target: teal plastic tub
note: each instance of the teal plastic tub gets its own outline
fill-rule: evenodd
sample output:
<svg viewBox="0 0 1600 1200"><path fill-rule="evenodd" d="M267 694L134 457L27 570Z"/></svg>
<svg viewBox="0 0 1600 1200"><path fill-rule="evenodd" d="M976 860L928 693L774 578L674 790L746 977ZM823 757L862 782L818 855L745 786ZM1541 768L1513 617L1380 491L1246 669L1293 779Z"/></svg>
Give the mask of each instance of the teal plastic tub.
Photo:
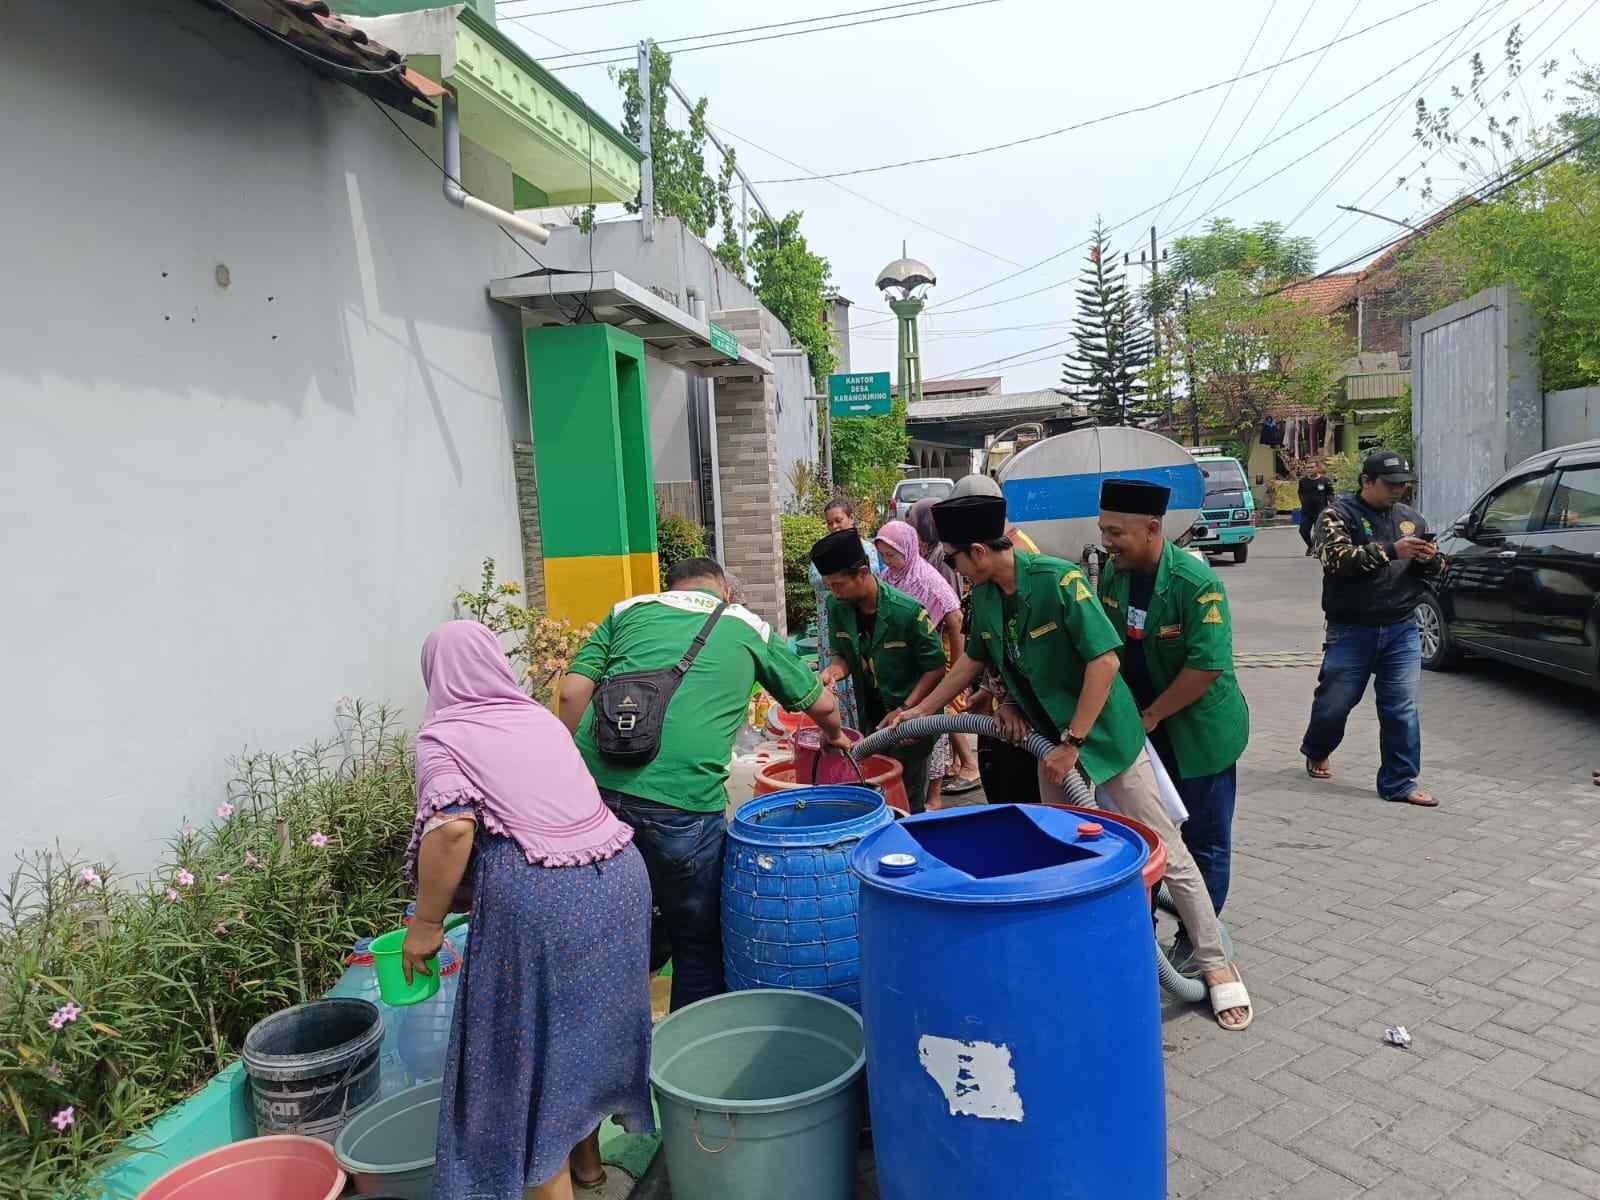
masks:
<svg viewBox="0 0 1600 1200"><path fill-rule="evenodd" d="M862 1078L866 1056L862 1021L849 1007L823 996L786 990L751 990L728 993L692 1004L663 1019L654 1032L651 1070L673 1200L727 1200L731 1197L760 1197L764 1200L850 1200L854 1196L857 1146L863 1120Z"/></svg>
<svg viewBox="0 0 1600 1200"><path fill-rule="evenodd" d="M360 1112L341 1132L334 1147L340 1165L349 1176L356 1195L378 1195L416 1200L429 1200L433 1183L441 1083L437 1080L410 1087Z"/></svg>

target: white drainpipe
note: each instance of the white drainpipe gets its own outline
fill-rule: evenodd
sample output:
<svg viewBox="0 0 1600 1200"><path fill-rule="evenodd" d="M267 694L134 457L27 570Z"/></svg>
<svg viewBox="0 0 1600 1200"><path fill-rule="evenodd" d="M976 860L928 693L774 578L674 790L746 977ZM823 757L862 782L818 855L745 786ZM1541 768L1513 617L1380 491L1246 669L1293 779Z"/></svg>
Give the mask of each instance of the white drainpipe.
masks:
<svg viewBox="0 0 1600 1200"><path fill-rule="evenodd" d="M468 193L459 182L461 175L461 151L458 106L455 96L446 93L443 99L443 139L444 195L453 205L490 221L512 232L521 234L543 244L548 242L550 233L547 228L489 204Z"/></svg>

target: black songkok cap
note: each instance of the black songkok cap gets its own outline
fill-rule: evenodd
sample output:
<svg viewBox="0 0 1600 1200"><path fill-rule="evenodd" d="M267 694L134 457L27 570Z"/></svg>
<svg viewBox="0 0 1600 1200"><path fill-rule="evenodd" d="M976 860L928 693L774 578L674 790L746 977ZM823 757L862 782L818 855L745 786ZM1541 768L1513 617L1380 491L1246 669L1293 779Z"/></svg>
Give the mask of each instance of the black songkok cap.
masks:
<svg viewBox="0 0 1600 1200"><path fill-rule="evenodd" d="M1171 489L1163 485L1133 480L1110 478L1103 480L1100 497L1100 507L1102 511L1159 517L1164 516L1168 511Z"/></svg>
<svg viewBox="0 0 1600 1200"><path fill-rule="evenodd" d="M1007 505L1004 497L969 495L944 501L933 506L932 514L941 542L952 546L965 547L975 543L987 543L1001 539L1006 533Z"/></svg>
<svg viewBox="0 0 1600 1200"><path fill-rule="evenodd" d="M853 528L830 533L815 543L810 552L811 561L821 575L825 576L849 570L867 564L868 560L859 531Z"/></svg>

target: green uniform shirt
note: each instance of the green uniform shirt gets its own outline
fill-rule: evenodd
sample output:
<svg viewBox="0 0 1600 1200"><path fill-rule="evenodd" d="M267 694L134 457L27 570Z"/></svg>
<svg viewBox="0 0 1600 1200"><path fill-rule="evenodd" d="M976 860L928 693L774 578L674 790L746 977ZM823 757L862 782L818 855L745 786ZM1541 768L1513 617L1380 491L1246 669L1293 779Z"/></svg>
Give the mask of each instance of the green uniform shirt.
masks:
<svg viewBox="0 0 1600 1200"><path fill-rule="evenodd" d="M1233 660L1230 613L1223 585L1211 567L1169 542L1164 544L1146 617L1142 643L1125 641L1122 654L1143 652L1150 679L1158 695L1166 690L1184 668L1223 672L1196 702L1166 718L1161 725L1171 743L1180 778L1187 779L1223 772L1241 757L1248 738L1248 709L1237 682ZM1117 633L1126 639L1131 575L1108 566L1100 581L1100 598Z"/></svg>
<svg viewBox="0 0 1600 1200"><path fill-rule="evenodd" d="M1119 647L1120 637L1096 599L1082 570L1062 559L1016 551L1017 584L1013 617L1007 617L1008 599L994 582L982 584L971 591L972 627L965 647L969 657L997 668L1012 697L1038 732L1058 742L1075 712L1087 662ZM1080 754L1079 761L1095 785L1119 774L1132 765L1145 743L1145 735L1134 699L1119 674Z"/></svg>
<svg viewBox="0 0 1600 1200"><path fill-rule="evenodd" d="M727 801L725 786L734 738L746 718L753 685L757 680L787 709L800 712L817 702L822 684L764 621L740 605L729 605L671 700L663 727L660 754L641 768L612 763L599 754L593 736L594 708L587 710L578 730L576 744L596 782L604 788L695 812L723 811ZM708 593L696 591L640 596L618 604L581 648L568 669L596 682L618 674L667 668L679 661L719 601Z"/></svg>
<svg viewBox="0 0 1600 1200"><path fill-rule="evenodd" d="M862 633L860 616L854 604L827 597L827 613L830 630L830 649L847 663L855 686L863 732L874 730L888 712L903 705L919 681L928 672L946 665L944 647L925 608L915 599L878 580L878 606L871 634Z"/></svg>

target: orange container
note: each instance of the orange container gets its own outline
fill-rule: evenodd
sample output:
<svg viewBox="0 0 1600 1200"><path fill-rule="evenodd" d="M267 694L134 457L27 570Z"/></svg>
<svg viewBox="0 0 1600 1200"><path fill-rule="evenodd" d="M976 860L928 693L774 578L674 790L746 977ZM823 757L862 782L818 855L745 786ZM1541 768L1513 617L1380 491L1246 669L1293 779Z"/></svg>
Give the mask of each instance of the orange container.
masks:
<svg viewBox="0 0 1600 1200"><path fill-rule="evenodd" d="M1149 849L1149 855L1142 871L1142 877L1148 892L1153 896L1154 890L1164 877L1167 860L1166 848L1160 837L1154 830L1140 822L1107 810L1071 805L1060 802L1044 802L1043 806L1082 814L1086 819L1102 823L1116 823L1131 828L1141 836Z"/></svg>
<svg viewBox="0 0 1600 1200"><path fill-rule="evenodd" d="M909 807L903 781L903 766L896 760L887 756L875 755L860 763L866 786L876 789L883 795L888 806L903 815L909 815ZM774 759L758 769L755 779L753 796L761 796L782 790L813 786L808 780L797 780L795 760L791 757Z"/></svg>

